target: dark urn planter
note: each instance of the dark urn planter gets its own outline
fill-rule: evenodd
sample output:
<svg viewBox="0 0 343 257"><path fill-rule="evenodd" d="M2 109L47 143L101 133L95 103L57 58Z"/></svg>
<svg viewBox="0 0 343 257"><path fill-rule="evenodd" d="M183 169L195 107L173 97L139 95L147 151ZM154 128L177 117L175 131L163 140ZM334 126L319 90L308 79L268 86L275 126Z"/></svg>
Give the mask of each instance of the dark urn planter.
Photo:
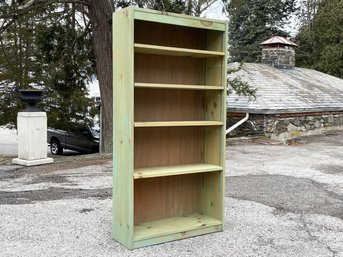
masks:
<svg viewBox="0 0 343 257"><path fill-rule="evenodd" d="M41 111L37 106L37 105L44 97L44 90L32 89L21 89L15 88L14 92L17 93L14 95L22 101L22 102L26 104L26 109L23 111L28 112L37 112Z"/></svg>

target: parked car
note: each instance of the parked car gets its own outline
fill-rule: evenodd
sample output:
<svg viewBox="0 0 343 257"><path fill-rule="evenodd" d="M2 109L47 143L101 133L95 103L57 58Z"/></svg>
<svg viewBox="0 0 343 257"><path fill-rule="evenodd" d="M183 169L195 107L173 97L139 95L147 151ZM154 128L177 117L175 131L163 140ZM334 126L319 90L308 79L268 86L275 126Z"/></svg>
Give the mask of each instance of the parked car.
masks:
<svg viewBox="0 0 343 257"><path fill-rule="evenodd" d="M59 155L63 153L63 149L68 149L76 151L82 153L92 153L99 152L99 133L91 128L89 125L83 124L74 123L70 123L66 130L52 128L48 128L47 135L47 141L50 146L51 153L55 155Z"/></svg>

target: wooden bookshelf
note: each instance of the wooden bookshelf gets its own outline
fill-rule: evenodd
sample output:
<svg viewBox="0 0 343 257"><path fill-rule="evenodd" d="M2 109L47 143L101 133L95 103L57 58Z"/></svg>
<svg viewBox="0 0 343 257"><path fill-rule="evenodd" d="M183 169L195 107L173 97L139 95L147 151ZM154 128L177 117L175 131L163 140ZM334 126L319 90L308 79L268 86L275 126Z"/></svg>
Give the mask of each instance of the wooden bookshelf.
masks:
<svg viewBox="0 0 343 257"><path fill-rule="evenodd" d="M222 230L224 217L224 173L226 80L226 44L227 26L225 22L169 13L165 15L160 12L130 7L114 13L113 20L113 96L114 110L113 161L113 238L130 249L206 234Z"/></svg>

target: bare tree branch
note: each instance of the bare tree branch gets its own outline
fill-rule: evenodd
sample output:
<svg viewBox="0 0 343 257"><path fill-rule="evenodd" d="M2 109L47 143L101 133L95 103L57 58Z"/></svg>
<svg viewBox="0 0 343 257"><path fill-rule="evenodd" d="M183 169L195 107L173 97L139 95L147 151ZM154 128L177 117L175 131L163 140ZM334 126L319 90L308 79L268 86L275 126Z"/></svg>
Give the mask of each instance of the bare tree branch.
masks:
<svg viewBox="0 0 343 257"><path fill-rule="evenodd" d="M1 27L0 28L0 36L5 31L17 20L22 16L27 14L31 11L47 6L51 4L64 3L74 3L82 5L89 6L89 4L87 0L47 0L49 1L43 0L29 0L24 4L19 6L16 11L8 15L9 16L1 17L4 19L8 19L8 21L3 23Z"/></svg>
<svg viewBox="0 0 343 257"><path fill-rule="evenodd" d="M108 0L109 5L112 13L113 12L115 11L114 1L110 0Z"/></svg>
<svg viewBox="0 0 343 257"><path fill-rule="evenodd" d="M203 6L201 5L207 4L201 9L200 9L200 11L201 13L208 9L210 7L216 2L218 1L216 0L211 0L209 1L200 1L200 8Z"/></svg>

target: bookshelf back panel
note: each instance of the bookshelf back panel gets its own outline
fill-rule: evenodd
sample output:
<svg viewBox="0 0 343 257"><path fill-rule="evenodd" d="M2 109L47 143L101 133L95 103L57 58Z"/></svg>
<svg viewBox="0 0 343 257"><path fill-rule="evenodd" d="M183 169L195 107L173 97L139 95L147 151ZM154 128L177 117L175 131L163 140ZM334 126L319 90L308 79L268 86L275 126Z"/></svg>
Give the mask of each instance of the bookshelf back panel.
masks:
<svg viewBox="0 0 343 257"><path fill-rule="evenodd" d="M139 168L161 166L203 163L204 131L204 127L160 127L156 128L135 128L134 133L134 167L135 169Z"/></svg>
<svg viewBox="0 0 343 257"><path fill-rule="evenodd" d="M147 54L143 54L135 53L134 64L135 68L134 77L135 82L148 83L182 84L199 85L204 85L205 83L206 72L205 71L205 59L199 58L192 58L172 56L154 55Z"/></svg>
<svg viewBox="0 0 343 257"><path fill-rule="evenodd" d="M223 48L224 42L223 40L226 36L225 32L214 31L212 30L208 30L206 33L206 48L207 50L216 51L224 51L222 50L226 48L224 46Z"/></svg>
<svg viewBox="0 0 343 257"><path fill-rule="evenodd" d="M172 176L135 180L134 183L134 225L141 223L161 219L185 215L198 212L200 204L201 189L203 174L193 174L189 175Z"/></svg>
<svg viewBox="0 0 343 257"><path fill-rule="evenodd" d="M135 121L197 121L204 120L204 115L203 100L204 92L197 90L180 90L150 89L136 88L134 95L134 111Z"/></svg>
<svg viewBox="0 0 343 257"><path fill-rule="evenodd" d="M183 26L179 26L159 23L150 22L146 21L136 20L134 24L134 42L136 43L156 45L165 46L185 48L204 50L218 51L222 51L223 47L222 45L224 33L225 32L208 30Z"/></svg>
<svg viewBox="0 0 343 257"><path fill-rule="evenodd" d="M200 49L204 50L206 45L205 38L205 31L201 29L179 26L165 24L159 23L154 23L146 21L142 21L136 20L134 26L134 42L137 43L156 45L176 47L185 48Z"/></svg>

